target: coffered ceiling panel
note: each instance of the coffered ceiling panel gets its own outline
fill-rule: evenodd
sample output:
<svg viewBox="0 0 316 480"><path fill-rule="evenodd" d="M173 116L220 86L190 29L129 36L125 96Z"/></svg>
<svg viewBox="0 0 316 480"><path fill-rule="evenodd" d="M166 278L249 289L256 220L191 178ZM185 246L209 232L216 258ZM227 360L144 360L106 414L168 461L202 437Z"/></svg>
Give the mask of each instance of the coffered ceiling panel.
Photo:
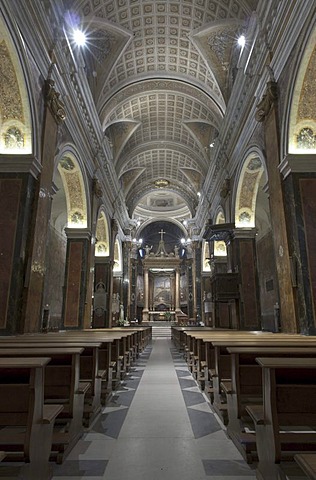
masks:
<svg viewBox="0 0 316 480"><path fill-rule="evenodd" d="M128 209L131 215L142 198L146 198L145 204L149 206L158 203L150 202L150 192L156 196L157 180L164 182L164 189L159 191L160 205L168 204L170 198L182 198L193 216L197 202L197 190L201 187L211 163L210 146L217 136L224 115L232 81L231 72L236 61L236 37L247 23L258 0L80 0L73 2L69 0L68 5L78 13L89 36L89 25L102 25L102 37L105 50L98 39L101 51L93 57L95 66L92 73L87 67L87 76L104 131L112 146L112 161L124 192ZM117 61L113 63L114 40L120 37L126 40L117 51ZM106 23L116 28L110 28L106 36ZM148 215L154 215L148 208ZM86 51L84 58L90 56ZM165 195L165 202L160 198Z"/></svg>

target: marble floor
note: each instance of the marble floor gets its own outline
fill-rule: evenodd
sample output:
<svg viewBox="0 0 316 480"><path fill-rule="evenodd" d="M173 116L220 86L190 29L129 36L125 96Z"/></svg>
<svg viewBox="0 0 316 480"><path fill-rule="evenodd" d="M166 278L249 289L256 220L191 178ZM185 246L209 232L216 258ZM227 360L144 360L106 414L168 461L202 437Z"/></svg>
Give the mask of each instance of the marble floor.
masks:
<svg viewBox="0 0 316 480"><path fill-rule="evenodd" d="M206 396L201 392L181 356L168 338L155 338L142 354L98 418L77 444L62 465L53 464L54 480L184 480L248 480L255 479L254 467L247 464L233 444L227 437L222 425L212 411ZM0 478L18 478L18 466L9 468L0 463Z"/></svg>

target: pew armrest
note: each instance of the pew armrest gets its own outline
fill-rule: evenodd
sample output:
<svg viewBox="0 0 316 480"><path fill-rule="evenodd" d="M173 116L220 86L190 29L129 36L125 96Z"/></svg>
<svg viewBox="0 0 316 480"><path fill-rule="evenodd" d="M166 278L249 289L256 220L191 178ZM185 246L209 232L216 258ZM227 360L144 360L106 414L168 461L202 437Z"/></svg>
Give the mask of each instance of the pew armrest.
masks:
<svg viewBox="0 0 316 480"><path fill-rule="evenodd" d="M43 418L42 423L45 424L50 424L54 422L56 418L63 409L63 405L57 404L53 404L49 405L44 405L43 408Z"/></svg>
<svg viewBox="0 0 316 480"><path fill-rule="evenodd" d="M264 425L264 412L263 405L247 405L246 408L246 410L252 419L255 425Z"/></svg>
<svg viewBox="0 0 316 480"><path fill-rule="evenodd" d="M316 454L298 454L294 456L294 458L297 463L308 477L308 478L312 480L316 480Z"/></svg>
<svg viewBox="0 0 316 480"><path fill-rule="evenodd" d="M84 382L80 381L79 383L79 387L77 393L80 394L86 394L91 387L91 383L89 382Z"/></svg>
<svg viewBox="0 0 316 480"><path fill-rule="evenodd" d="M107 371L105 370L98 370L97 378L101 378L103 380L105 379L107 375Z"/></svg>
<svg viewBox="0 0 316 480"><path fill-rule="evenodd" d="M222 381L221 384L220 383L222 389L226 395L231 394L233 393L232 386L232 382L230 381Z"/></svg>

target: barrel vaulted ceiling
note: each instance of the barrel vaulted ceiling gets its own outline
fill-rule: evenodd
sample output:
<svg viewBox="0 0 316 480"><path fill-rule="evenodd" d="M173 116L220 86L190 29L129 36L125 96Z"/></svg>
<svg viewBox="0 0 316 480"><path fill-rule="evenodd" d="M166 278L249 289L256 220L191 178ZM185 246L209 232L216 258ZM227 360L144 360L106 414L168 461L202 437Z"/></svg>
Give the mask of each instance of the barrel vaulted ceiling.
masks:
<svg viewBox="0 0 316 480"><path fill-rule="evenodd" d="M237 43L238 35L243 34L258 0L82 0L75 2L68 0L69 22L77 23L84 28L89 43L81 50L90 87L105 134L111 146L113 164L123 189L130 216L144 220L153 217L189 218L193 216L199 199L197 193L201 189L212 160L212 144L217 137L226 108L234 78L234 73L241 47Z"/></svg>

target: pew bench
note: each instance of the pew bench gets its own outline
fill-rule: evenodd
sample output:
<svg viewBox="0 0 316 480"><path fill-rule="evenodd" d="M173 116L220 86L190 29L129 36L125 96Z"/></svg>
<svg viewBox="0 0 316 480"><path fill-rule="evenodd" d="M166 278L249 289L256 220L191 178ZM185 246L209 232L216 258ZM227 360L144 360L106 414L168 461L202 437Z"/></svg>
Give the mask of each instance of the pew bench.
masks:
<svg viewBox="0 0 316 480"><path fill-rule="evenodd" d="M262 368L263 390L263 405L250 405L246 408L255 425L258 462L256 473L258 480L286 480L286 476L282 469L282 459L293 459L295 453L316 452L316 434L315 430L316 420L316 358L288 358L258 357L257 361Z"/></svg>
<svg viewBox="0 0 316 480"><path fill-rule="evenodd" d="M228 384L226 383L231 381L231 362L230 355L227 349L231 347L251 347L255 348L268 347L277 347L281 349L293 347L316 347L316 340L311 338L304 337L300 335L278 334L271 334L247 332L236 332L233 334L223 334L218 335L207 344L212 346L208 348L214 351L214 361L215 365L210 374L212 383L214 400L213 407L220 416L226 425L228 422L227 401L226 394L222 387Z"/></svg>
<svg viewBox="0 0 316 480"><path fill-rule="evenodd" d="M16 357L21 359L25 357L40 357L46 354L51 358L50 362L46 367L45 371L44 390L44 400L46 405L58 403L63 405L63 409L56 419L52 443L51 460L55 460L58 463L62 463L82 435L83 431L84 402L85 396L91 387L91 383L80 381L80 356L83 351L83 347L76 347L64 345L55 347L48 343L45 347L36 346L23 342L14 348L4 347L0 344L0 358L5 357Z"/></svg>
<svg viewBox="0 0 316 480"><path fill-rule="evenodd" d="M285 357L283 358L303 357L316 358L316 347L290 347L286 348L282 347L265 347L259 346L253 347L242 346L238 347L227 347L227 350L230 355L231 363L231 380L221 381L221 387L226 396L228 417L227 434L233 441L248 463L251 463L253 454L256 450L255 435L249 432L251 428L251 420L246 410L246 405L262 403L262 373L260 365L256 361L256 357Z"/></svg>
<svg viewBox="0 0 316 480"><path fill-rule="evenodd" d="M108 383L110 373L108 364L111 357L111 352L108 344L113 342L113 339L103 340L99 339L94 335L76 331L74 332L66 332L43 334L30 334L11 337L1 337L0 342L0 347L11 344L17 345L21 344L25 345L39 346L43 345L75 347L79 347L83 348L82 358L80 358L81 369L80 378L82 382L90 382L91 388L86 392L85 403L85 416L84 418L85 426L89 426L100 410L102 398L103 385Z"/></svg>
<svg viewBox="0 0 316 480"><path fill-rule="evenodd" d="M44 387L45 369L50 361L50 357L35 357L14 358L0 357L0 448L5 454L6 461L21 461L26 463L21 468L21 478L28 480L33 480L38 478L42 480L48 480L52 478L51 466L49 462L53 438L54 422L63 409L63 405L57 404L45 405L43 401L44 397Z"/></svg>
<svg viewBox="0 0 316 480"><path fill-rule="evenodd" d="M316 480L316 454L296 454L294 458L296 462L300 467L306 476L311 480Z"/></svg>

